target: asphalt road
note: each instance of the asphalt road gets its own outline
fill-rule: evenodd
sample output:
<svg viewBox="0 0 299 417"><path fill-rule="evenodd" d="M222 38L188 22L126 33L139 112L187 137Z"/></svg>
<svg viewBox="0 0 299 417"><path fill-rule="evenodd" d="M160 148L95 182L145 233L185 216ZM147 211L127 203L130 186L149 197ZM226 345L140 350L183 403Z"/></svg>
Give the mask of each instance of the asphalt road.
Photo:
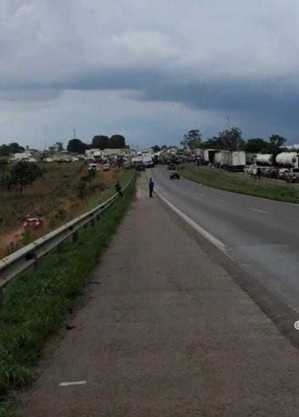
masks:
<svg viewBox="0 0 299 417"><path fill-rule="evenodd" d="M299 206L292 204L279 202L213 189L185 179L178 181L169 181L169 172L166 167L155 167L152 171L155 182L163 195L173 204L213 236L223 243L227 255L252 277L272 292L284 303L298 313L299 320Z"/></svg>
<svg viewBox="0 0 299 417"><path fill-rule="evenodd" d="M298 415L299 399L299 371L298 350L279 332L274 324L239 286L226 270L207 253L181 221L156 198L149 199L145 180L143 176L139 182L137 196L110 246L90 279L85 295L85 304L69 319L70 329L50 345L50 353L45 354L40 376L34 387L21 397L19 415L25 417L224 417L292 417ZM183 182L172 186L182 188Z"/></svg>

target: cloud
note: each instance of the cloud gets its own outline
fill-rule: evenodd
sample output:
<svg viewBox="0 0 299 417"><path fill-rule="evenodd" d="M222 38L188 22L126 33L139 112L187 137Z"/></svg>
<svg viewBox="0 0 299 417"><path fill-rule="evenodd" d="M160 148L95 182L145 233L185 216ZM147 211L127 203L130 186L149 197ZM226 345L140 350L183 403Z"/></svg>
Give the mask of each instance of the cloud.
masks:
<svg viewBox="0 0 299 417"><path fill-rule="evenodd" d="M298 22L299 12L296 0L255 0L245 3L238 0L171 0L118 0L118 2L89 0L2 0L0 6L0 107L8 118L4 128L0 121L0 137L8 133L10 117L19 120L17 115L36 111L37 103L48 108L53 100L55 108L61 109L58 116L48 120L48 124L54 123L61 128L65 120L64 114L66 102L71 96L90 97L90 92L95 91L102 100L109 95L108 91L117 92L118 100L127 106L126 117L121 119L124 128L130 126L131 132L143 130L144 124L136 120L134 127L132 121L136 105L151 109L154 102L157 108L171 109L174 103L178 103L184 118L182 124L193 119L194 113L209 115L198 121L209 131L214 119L216 131L229 112L236 121L243 124L249 135L254 125L264 134L272 126L295 137L298 126L296 111L298 103L299 88L297 77L299 66ZM174 135L156 113L158 122L154 131L169 136ZM111 108L110 118L117 125L117 119ZM85 127L85 121L78 118L77 123ZM18 132L18 127L14 125L13 132ZM94 107L88 110L95 115Z"/></svg>

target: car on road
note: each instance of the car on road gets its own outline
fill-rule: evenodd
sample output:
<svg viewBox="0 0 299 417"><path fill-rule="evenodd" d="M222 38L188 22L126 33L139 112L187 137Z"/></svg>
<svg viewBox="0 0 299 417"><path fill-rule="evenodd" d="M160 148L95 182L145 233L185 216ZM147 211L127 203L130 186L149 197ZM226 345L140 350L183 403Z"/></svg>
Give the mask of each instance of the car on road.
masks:
<svg viewBox="0 0 299 417"><path fill-rule="evenodd" d="M169 175L171 176L169 178L173 180L174 179L175 179L179 180L180 178L180 176L178 172L175 172Z"/></svg>

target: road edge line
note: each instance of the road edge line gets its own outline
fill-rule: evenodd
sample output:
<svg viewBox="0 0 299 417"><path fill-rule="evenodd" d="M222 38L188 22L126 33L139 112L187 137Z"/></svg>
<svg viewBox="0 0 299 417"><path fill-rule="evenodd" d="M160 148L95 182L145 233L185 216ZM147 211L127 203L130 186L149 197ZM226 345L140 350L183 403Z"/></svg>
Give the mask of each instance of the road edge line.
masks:
<svg viewBox="0 0 299 417"><path fill-rule="evenodd" d="M166 197L162 195L160 191L156 190L156 193L161 200L178 215L190 226L205 238L211 243L224 253L227 254L226 247L226 245L220 240L214 236L209 232L197 223L187 215L170 202Z"/></svg>

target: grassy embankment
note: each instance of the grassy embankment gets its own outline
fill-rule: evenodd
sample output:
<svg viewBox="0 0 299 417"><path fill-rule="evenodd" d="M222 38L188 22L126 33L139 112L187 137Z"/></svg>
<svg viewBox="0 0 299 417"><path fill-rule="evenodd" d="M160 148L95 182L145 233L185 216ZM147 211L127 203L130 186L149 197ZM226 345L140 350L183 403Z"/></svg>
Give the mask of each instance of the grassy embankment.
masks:
<svg viewBox="0 0 299 417"><path fill-rule="evenodd" d="M241 173L231 173L220 169L205 167L199 167L192 165L185 165L181 172L182 175L186 178L205 185L216 188L232 192L240 193L275 200L295 203L299 203L299 187L296 185L288 185L275 180L270 180L266 178L262 178L260 181Z"/></svg>
<svg viewBox="0 0 299 417"><path fill-rule="evenodd" d="M10 416L9 411L12 401L11 394L13 390L21 388L31 383L33 378L33 371L38 362L42 348L50 335L62 326L77 296L81 293L88 276L98 261L99 257L107 246L128 208L134 194L135 184L132 183L123 199L119 199L114 204L103 216L100 222L95 225L92 233L87 229L81 232L77 241L65 243L62 249L47 256L41 260L37 268L33 271L25 273L6 287L0 307L0 417Z"/></svg>
<svg viewBox="0 0 299 417"><path fill-rule="evenodd" d="M97 205L101 200L105 199L114 192L114 184L118 178L123 184L131 173L126 170L114 168L106 172L97 172L95 176L86 182L88 173L86 165L81 163L59 164L41 164L46 170L45 174L31 185L25 188L23 195L16 189L8 190L0 188L0 258L59 226L69 220ZM39 214L44 220L44 226L33 233L23 233L22 224L26 214Z"/></svg>

